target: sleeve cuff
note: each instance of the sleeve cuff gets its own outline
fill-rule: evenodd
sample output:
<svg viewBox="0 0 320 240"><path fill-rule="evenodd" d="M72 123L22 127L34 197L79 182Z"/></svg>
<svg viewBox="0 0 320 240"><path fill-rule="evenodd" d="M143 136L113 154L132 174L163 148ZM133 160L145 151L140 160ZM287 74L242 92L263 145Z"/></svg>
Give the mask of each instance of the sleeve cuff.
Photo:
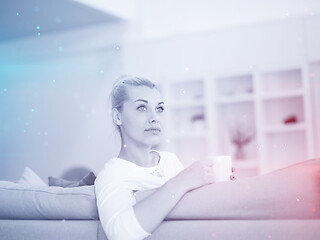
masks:
<svg viewBox="0 0 320 240"><path fill-rule="evenodd" d="M130 219L132 219L133 220L132 225L133 225L133 229L135 229L135 234L136 232L137 239L143 239L151 235L151 233L146 232L142 227L138 221L136 217L135 213L133 209L133 207L132 206L128 212L129 216L130 214Z"/></svg>

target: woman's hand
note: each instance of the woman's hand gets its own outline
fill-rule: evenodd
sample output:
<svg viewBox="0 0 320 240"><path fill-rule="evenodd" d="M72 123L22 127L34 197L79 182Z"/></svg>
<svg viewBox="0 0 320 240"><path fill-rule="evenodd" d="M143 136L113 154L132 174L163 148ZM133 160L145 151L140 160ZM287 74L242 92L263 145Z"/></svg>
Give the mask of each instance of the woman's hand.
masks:
<svg viewBox="0 0 320 240"><path fill-rule="evenodd" d="M190 166L182 171L177 175L158 188L153 191L147 192L136 193L136 199L137 203L133 206L134 211L138 221L145 231L152 232L165 218L183 196L187 192L194 189L214 182L213 163L208 161L200 161L194 163Z"/></svg>
<svg viewBox="0 0 320 240"><path fill-rule="evenodd" d="M195 189L208 184L214 183L214 179L213 162L209 161L196 161L191 165L187 168L182 171L173 179L172 179L177 185L182 187L183 188L185 192Z"/></svg>
<svg viewBox="0 0 320 240"><path fill-rule="evenodd" d="M232 174L230 176L230 180L234 181L235 179L236 181L236 177L235 174L234 174L236 170L235 167L232 167Z"/></svg>

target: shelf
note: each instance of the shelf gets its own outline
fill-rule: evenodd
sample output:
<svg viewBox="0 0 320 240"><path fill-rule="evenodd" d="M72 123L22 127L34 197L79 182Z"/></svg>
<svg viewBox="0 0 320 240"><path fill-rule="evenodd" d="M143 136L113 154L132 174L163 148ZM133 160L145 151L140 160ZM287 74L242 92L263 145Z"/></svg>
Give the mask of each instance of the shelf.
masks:
<svg viewBox="0 0 320 240"><path fill-rule="evenodd" d="M299 97L303 96L303 90L301 89L292 89L294 90L280 91L275 91L267 93L265 93L260 97L264 100L278 99L285 98Z"/></svg>
<svg viewBox="0 0 320 240"><path fill-rule="evenodd" d="M242 95L251 94L254 92L253 85L253 78L252 74L243 74L241 75L228 76L220 77L216 77L215 79L216 85L215 83L216 89L216 93L218 96L222 96L222 97L230 95Z"/></svg>
<svg viewBox="0 0 320 240"><path fill-rule="evenodd" d="M240 160L233 158L233 166L240 171L236 174L242 177L252 176L293 163L302 159L307 159L309 153L313 143L310 139L310 131L314 131L311 126L310 111L314 111L315 107L310 106L308 95L311 87L307 73L308 69L302 65L289 68L280 68L262 71L257 68L248 73L230 74L219 76L196 78L190 81L171 83L168 88L172 100L168 107L170 115L169 121L171 125L169 139L172 143L173 148L181 158L190 163L196 159L201 159L213 154L229 155L236 152L236 139L243 142L246 159ZM317 72L313 70L312 78Z"/></svg>
<svg viewBox="0 0 320 240"><path fill-rule="evenodd" d="M302 73L302 69L300 68L293 68L291 69L271 71L263 73L260 75L261 79L260 84L261 84L260 89L267 93L271 93L280 91L284 91L301 89L303 88Z"/></svg>
<svg viewBox="0 0 320 240"><path fill-rule="evenodd" d="M189 100L181 101L173 103L171 103L170 102L169 107L173 109L182 108L187 108L204 107L205 105L204 100L202 99L196 99L192 100Z"/></svg>
<svg viewBox="0 0 320 240"><path fill-rule="evenodd" d="M193 139L206 138L206 132L204 131L200 131L198 132L184 132L176 133L170 136L171 139L176 140L185 139L183 140L189 139Z"/></svg>
<svg viewBox="0 0 320 240"><path fill-rule="evenodd" d="M216 99L216 102L219 104L238 103L241 102L249 102L254 100L254 95L252 94L234 94L236 95L221 96Z"/></svg>
<svg viewBox="0 0 320 240"><path fill-rule="evenodd" d="M237 168L258 168L259 166L259 162L256 160L233 160L232 162L232 166L236 168L236 172L237 170Z"/></svg>
<svg viewBox="0 0 320 240"><path fill-rule="evenodd" d="M186 81L177 82L173 83L169 89L168 93L170 94L171 98L178 102L177 105L186 105L181 103L187 102L188 103L202 101L203 103L204 89L204 83L203 79L199 78L201 79L194 79Z"/></svg>
<svg viewBox="0 0 320 240"><path fill-rule="evenodd" d="M307 128L306 127L304 123L291 123L293 124L279 125L265 126L263 127L263 131L266 133L284 133L288 132L303 131Z"/></svg>
<svg viewBox="0 0 320 240"><path fill-rule="evenodd" d="M267 101L262 102L262 108L263 112L262 119L265 126L281 126L286 127L285 122L292 118L294 118L296 124L305 122L304 107L304 99L302 95L298 97L284 98L278 98L270 99Z"/></svg>

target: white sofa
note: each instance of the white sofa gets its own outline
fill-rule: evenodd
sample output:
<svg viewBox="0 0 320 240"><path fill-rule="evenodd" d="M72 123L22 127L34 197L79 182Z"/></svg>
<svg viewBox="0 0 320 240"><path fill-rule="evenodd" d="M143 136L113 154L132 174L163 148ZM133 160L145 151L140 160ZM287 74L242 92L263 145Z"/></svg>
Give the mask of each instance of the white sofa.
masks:
<svg viewBox="0 0 320 240"><path fill-rule="evenodd" d="M229 240L242 239L248 240L273 239L290 240L294 239L313 240L320 239L320 159L314 159L262 176L238 180L234 182L228 182L212 184L187 193L170 213L165 220L148 239L153 240L160 240L216 239ZM94 190L94 186L86 186L71 188L40 186L32 186L0 181L0 239L6 240L23 239L29 240L40 239L56 239L60 240L67 239L87 240L94 239L101 240L106 238L99 221Z"/></svg>

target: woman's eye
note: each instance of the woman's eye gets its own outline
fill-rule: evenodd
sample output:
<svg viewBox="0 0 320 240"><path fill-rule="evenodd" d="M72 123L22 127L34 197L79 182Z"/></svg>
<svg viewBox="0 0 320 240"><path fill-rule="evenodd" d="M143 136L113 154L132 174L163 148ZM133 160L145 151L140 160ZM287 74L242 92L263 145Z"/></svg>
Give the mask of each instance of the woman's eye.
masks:
<svg viewBox="0 0 320 240"><path fill-rule="evenodd" d="M163 112L164 111L164 107L159 107L155 110L157 110L157 112Z"/></svg>
<svg viewBox="0 0 320 240"><path fill-rule="evenodd" d="M142 105L143 106L139 106L137 109L140 111L145 111L146 109L146 107Z"/></svg>

